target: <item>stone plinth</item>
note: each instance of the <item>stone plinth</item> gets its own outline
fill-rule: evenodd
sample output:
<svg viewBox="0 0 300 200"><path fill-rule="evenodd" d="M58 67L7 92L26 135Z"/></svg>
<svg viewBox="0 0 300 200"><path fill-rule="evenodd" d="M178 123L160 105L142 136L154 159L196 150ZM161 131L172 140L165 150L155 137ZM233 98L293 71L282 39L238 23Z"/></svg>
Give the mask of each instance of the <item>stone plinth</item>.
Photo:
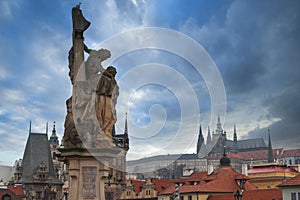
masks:
<svg viewBox="0 0 300 200"><path fill-rule="evenodd" d="M110 170L109 163L116 159L117 159L120 150L112 148L92 149L89 150L76 148L72 149L68 149L60 148L61 155L59 157L66 163L67 167L69 186L69 199L76 200L105 200L105 194L104 187L108 177Z"/></svg>

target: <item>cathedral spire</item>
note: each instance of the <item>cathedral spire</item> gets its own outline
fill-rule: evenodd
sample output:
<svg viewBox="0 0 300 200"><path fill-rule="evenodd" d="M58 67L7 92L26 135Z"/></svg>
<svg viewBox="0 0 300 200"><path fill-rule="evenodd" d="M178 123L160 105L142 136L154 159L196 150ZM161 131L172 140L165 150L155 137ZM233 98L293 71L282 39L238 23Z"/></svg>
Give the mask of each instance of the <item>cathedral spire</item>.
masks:
<svg viewBox="0 0 300 200"><path fill-rule="evenodd" d="M125 114L125 123L124 134L124 138L123 145L125 150L128 151L129 149L129 142L128 131L127 116L127 111Z"/></svg>
<svg viewBox="0 0 300 200"><path fill-rule="evenodd" d="M234 123L234 134L233 138L234 146L234 152L237 153L238 151L237 138L236 126Z"/></svg>
<svg viewBox="0 0 300 200"><path fill-rule="evenodd" d="M234 123L234 133L233 140L236 145L237 142L237 136L236 129L236 125Z"/></svg>
<svg viewBox="0 0 300 200"><path fill-rule="evenodd" d="M215 134L223 134L223 131L220 119L220 115L218 115L218 118L217 127L215 131Z"/></svg>
<svg viewBox="0 0 300 200"><path fill-rule="evenodd" d="M270 134L270 130L268 127L268 163L273 163L274 161L274 159L272 147Z"/></svg>
<svg viewBox="0 0 300 200"><path fill-rule="evenodd" d="M125 114L125 122L124 135L127 135L128 137L128 131L127 118L127 111Z"/></svg>
<svg viewBox="0 0 300 200"><path fill-rule="evenodd" d="M210 143L211 141L210 127L208 125L208 132L206 144Z"/></svg>
<svg viewBox="0 0 300 200"><path fill-rule="evenodd" d="M50 140L49 140L51 144L58 145L59 145L59 143L58 136L56 134L55 121L53 123L53 127L51 137L50 135Z"/></svg>
<svg viewBox="0 0 300 200"><path fill-rule="evenodd" d="M197 146L197 154L201 153L200 152L201 147L204 141L204 138L202 132L201 124L200 123L199 132Z"/></svg>

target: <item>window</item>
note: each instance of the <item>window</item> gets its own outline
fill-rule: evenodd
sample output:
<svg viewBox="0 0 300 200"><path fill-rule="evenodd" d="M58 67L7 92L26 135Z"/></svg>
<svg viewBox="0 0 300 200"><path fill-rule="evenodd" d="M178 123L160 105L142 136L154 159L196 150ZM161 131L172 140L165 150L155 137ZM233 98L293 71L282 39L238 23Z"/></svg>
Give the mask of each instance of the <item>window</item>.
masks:
<svg viewBox="0 0 300 200"><path fill-rule="evenodd" d="M50 196L51 200L56 200L56 192L51 192L51 194L50 195L52 196Z"/></svg>
<svg viewBox="0 0 300 200"><path fill-rule="evenodd" d="M296 193L292 192L294 193L291 193L291 200L297 200L296 197Z"/></svg>
<svg viewBox="0 0 300 200"><path fill-rule="evenodd" d="M36 192L36 200L41 200L41 192Z"/></svg>
<svg viewBox="0 0 300 200"><path fill-rule="evenodd" d="M127 191L127 196L130 196L131 195L131 191Z"/></svg>
<svg viewBox="0 0 300 200"><path fill-rule="evenodd" d="M106 192L105 195L105 199L108 200L113 200L113 193L111 192Z"/></svg>
<svg viewBox="0 0 300 200"><path fill-rule="evenodd" d="M184 200L184 197L182 196L180 196L180 200Z"/></svg>
<svg viewBox="0 0 300 200"><path fill-rule="evenodd" d="M146 195L150 195L151 192L148 188L146 191Z"/></svg>
<svg viewBox="0 0 300 200"><path fill-rule="evenodd" d="M3 196L2 199L5 200L11 200L11 196L7 194Z"/></svg>
<svg viewBox="0 0 300 200"><path fill-rule="evenodd" d="M192 196L188 196L188 200L192 200Z"/></svg>
<svg viewBox="0 0 300 200"><path fill-rule="evenodd" d="M300 192L298 192L298 200L300 200Z"/></svg>

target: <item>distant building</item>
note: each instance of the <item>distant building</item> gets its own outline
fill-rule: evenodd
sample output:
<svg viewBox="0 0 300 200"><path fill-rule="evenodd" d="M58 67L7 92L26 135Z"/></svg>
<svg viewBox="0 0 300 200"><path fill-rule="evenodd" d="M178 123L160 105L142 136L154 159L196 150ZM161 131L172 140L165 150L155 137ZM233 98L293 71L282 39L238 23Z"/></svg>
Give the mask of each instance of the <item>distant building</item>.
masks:
<svg viewBox="0 0 300 200"><path fill-rule="evenodd" d="M240 196L243 192L257 190L255 186L248 181L249 179L248 177L235 171L230 165L230 160L225 154L219 161L220 166L218 170L216 170L205 172L194 172L191 176L187 177L183 177L175 181L177 183L172 185L159 194L158 200L162 200L179 199L194 200L198 199L205 200L209 199L213 195L217 195L228 194L234 196L237 191Z"/></svg>
<svg viewBox="0 0 300 200"><path fill-rule="evenodd" d="M226 148L226 152L230 152L229 156L232 161L232 166L236 171L242 172L242 166L244 163L249 164L256 161L254 160L244 161L242 156L237 155L250 152L262 151L269 152L269 148L264 141L263 138L259 138L243 140L238 140L237 135L236 126L234 126L233 140L229 140L226 136L226 132L222 128L220 117L218 117L217 128L211 135L209 126L206 143L205 144L201 126L200 124L199 129L198 138L196 147L197 151L195 154L177 154L159 155L126 162L127 167L127 171L129 174L138 175L143 178L155 177L167 179L175 179L182 176L182 169L192 169L195 171L208 171L208 166L212 166L216 170L219 165L219 161L223 154L224 145ZM268 156L259 162L268 162L269 157ZM271 146L270 140L269 142Z"/></svg>
<svg viewBox="0 0 300 200"><path fill-rule="evenodd" d="M249 181L252 183L259 189L266 189L275 188L280 184L298 175L300 173L298 172L292 168L288 167L284 165L280 165L276 163L265 163L267 164L263 164L253 165L248 171L248 175L251 180Z"/></svg>
<svg viewBox="0 0 300 200"><path fill-rule="evenodd" d="M136 200L140 199L147 200L157 200L159 193L160 193L172 184L175 182L171 180L166 180L151 178L153 179L149 179L142 181L131 179L127 180L126 184L126 188L124 192L122 194L120 200Z"/></svg>
<svg viewBox="0 0 300 200"><path fill-rule="evenodd" d="M14 174L14 167L10 166L8 166L0 165L0 181L2 181L4 185L7 185L12 178L13 178Z"/></svg>
<svg viewBox="0 0 300 200"><path fill-rule="evenodd" d="M292 178L285 182L279 185L278 185L282 190L282 194L283 200L296 200L300 199L300 175L295 176L297 177Z"/></svg>
<svg viewBox="0 0 300 200"><path fill-rule="evenodd" d="M208 130L208 134L206 144L201 144L200 150L196 152L198 154L200 158L202 158L206 156L211 156L222 155L223 151L223 147L226 146L226 150L233 153L260 150L267 150L268 148L263 139L264 138L258 138L242 140L238 140L237 137L236 125L234 125L234 127L233 140L228 139L227 136L226 131L223 130L222 127L220 120L220 118L218 115L217 129L216 127L215 133L214 131L211 138L210 133L209 127ZM202 132L203 131L199 131L199 138L203 137ZM198 144L197 149L198 147L200 144Z"/></svg>
<svg viewBox="0 0 300 200"><path fill-rule="evenodd" d="M31 133L31 125L30 123L29 136L26 145L23 157L19 183L23 184L25 195L29 198L33 198L37 200L41 199L46 200L58 199L62 199L62 187L63 183L59 180L58 175L54 167L51 155L47 134L43 133Z"/></svg>

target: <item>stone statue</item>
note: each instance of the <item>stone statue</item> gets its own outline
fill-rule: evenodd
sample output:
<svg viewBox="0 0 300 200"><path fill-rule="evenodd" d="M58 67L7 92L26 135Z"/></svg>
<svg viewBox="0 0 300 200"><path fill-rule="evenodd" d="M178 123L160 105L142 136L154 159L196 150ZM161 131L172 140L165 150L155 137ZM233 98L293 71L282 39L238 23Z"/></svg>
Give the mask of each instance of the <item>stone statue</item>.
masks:
<svg viewBox="0 0 300 200"><path fill-rule="evenodd" d="M84 17L80 8L80 4L79 4L72 8L72 14L73 32L73 39L79 37L79 38L83 38L83 32L89 27L91 23L87 20Z"/></svg>
<svg viewBox="0 0 300 200"><path fill-rule="evenodd" d="M65 148L77 148L75 147L81 148L82 146L82 141L81 141L77 131L75 125L73 117L72 108L72 97L71 97L66 101L67 109L67 115L65 121L64 128L65 128L63 140L63 144Z"/></svg>
<svg viewBox="0 0 300 200"><path fill-rule="evenodd" d="M68 56L69 65L68 63L69 71L69 75L72 85L74 84L74 77L75 79L74 74L74 50L73 45L69 51ZM89 54L90 54L92 50L90 49L84 44L84 51Z"/></svg>
<svg viewBox="0 0 300 200"><path fill-rule="evenodd" d="M103 73L101 76L96 89L96 95L97 93L96 102L96 113L97 117L100 127L100 136L102 132L103 133L109 138L112 140L112 130L114 125L116 121L116 112L115 107L119 93L119 89L117 83L115 79L116 72L116 68L112 66L109 66Z"/></svg>

